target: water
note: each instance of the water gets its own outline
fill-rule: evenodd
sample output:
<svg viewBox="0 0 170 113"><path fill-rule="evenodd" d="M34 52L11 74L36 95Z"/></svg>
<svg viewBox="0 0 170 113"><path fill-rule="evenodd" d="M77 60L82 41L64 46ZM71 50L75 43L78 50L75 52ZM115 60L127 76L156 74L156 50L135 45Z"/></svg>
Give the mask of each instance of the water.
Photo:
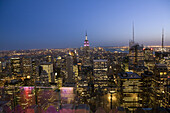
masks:
<svg viewBox="0 0 170 113"><path fill-rule="evenodd" d="M128 49L118 48L105 48L106 51L114 52L115 54L115 52L118 53L116 52L121 53L129 53Z"/></svg>

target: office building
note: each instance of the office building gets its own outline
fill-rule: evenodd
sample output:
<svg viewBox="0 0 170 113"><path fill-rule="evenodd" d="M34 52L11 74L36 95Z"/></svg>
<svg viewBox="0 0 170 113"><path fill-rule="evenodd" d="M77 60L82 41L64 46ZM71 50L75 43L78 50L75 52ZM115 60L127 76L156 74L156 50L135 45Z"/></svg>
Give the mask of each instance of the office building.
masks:
<svg viewBox="0 0 170 113"><path fill-rule="evenodd" d="M66 82L69 83L74 83L73 69L73 59L71 55L72 54L68 54L66 58L66 69L67 75Z"/></svg>
<svg viewBox="0 0 170 113"><path fill-rule="evenodd" d="M107 77L108 64L107 66L108 61L105 59L101 59L99 60L93 60L93 68L94 82L94 86L97 90L97 88L102 88L103 89L107 87L108 85L108 75Z"/></svg>
<svg viewBox="0 0 170 113"><path fill-rule="evenodd" d="M118 93L119 96L118 96L121 108L122 107L127 108L131 111L133 111L138 107L142 107L142 100L141 95L142 91L141 89L142 83L141 81L142 77L135 73L131 72L127 72L123 73L118 73L117 79Z"/></svg>
<svg viewBox="0 0 170 113"><path fill-rule="evenodd" d="M41 66L43 71L44 69L48 75L49 83L54 83L55 79L53 71L53 64L51 63L43 63L39 66Z"/></svg>
<svg viewBox="0 0 170 113"><path fill-rule="evenodd" d="M152 79L153 83L152 82L153 91L152 98L154 99L153 103L155 107L163 107L163 100L165 93L165 86L169 85L168 84L168 69L166 65L164 64L156 64L153 71L154 72L153 81Z"/></svg>
<svg viewBox="0 0 170 113"><path fill-rule="evenodd" d="M22 72L21 67L21 62L20 58L16 57L18 58L11 58L11 68L12 76L16 78L19 77L17 78L21 78L22 77L22 73L21 70Z"/></svg>
<svg viewBox="0 0 170 113"><path fill-rule="evenodd" d="M129 70L132 70L134 72L142 71L144 68L144 57L143 46L138 45L140 44L136 44L132 46L129 50Z"/></svg>
<svg viewBox="0 0 170 113"><path fill-rule="evenodd" d="M149 70L153 70L155 63L155 59L153 53L153 48L143 48L144 54L144 64Z"/></svg>
<svg viewBox="0 0 170 113"><path fill-rule="evenodd" d="M28 78L30 78L28 79L32 78L32 62L30 57L25 57L23 58L22 59L22 67L23 73L23 77Z"/></svg>
<svg viewBox="0 0 170 113"><path fill-rule="evenodd" d="M142 92L142 107L149 108L154 107L152 106L153 100L151 97L152 93L153 93L152 90L152 83L153 73L148 71L145 71L145 72L141 74L142 80L142 88L141 86Z"/></svg>

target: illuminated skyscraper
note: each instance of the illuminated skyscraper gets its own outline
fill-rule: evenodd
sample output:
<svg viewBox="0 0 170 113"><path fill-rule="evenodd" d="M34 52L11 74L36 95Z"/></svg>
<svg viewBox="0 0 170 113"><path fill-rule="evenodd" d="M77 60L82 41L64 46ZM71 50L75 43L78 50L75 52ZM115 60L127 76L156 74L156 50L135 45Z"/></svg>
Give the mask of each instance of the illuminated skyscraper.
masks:
<svg viewBox="0 0 170 113"><path fill-rule="evenodd" d="M146 67L150 70L154 70L153 69L155 65L155 61L153 53L153 48L145 48L143 49L144 51L144 63Z"/></svg>
<svg viewBox="0 0 170 113"><path fill-rule="evenodd" d="M99 87L104 89L105 88L108 86L108 82L107 69L107 65L108 61L105 59L102 59L98 60L93 60L93 67L94 81L94 86L95 88L99 88Z"/></svg>
<svg viewBox="0 0 170 113"><path fill-rule="evenodd" d="M85 38L86 36L84 43L84 47L87 49L89 49L89 42L87 38L87 32L86 34Z"/></svg>
<svg viewBox="0 0 170 113"><path fill-rule="evenodd" d="M137 71L136 70L136 68L139 69L139 67L143 67L144 65L144 57L143 46L138 45L140 44L136 44L132 46L129 50L129 70Z"/></svg>
<svg viewBox="0 0 170 113"><path fill-rule="evenodd" d="M168 76L168 69L166 65L164 64L156 64L153 71L154 72L153 81L153 85L152 83L153 87L153 96L152 94L154 101L153 99L154 106L159 107L168 107L166 103L165 104L163 100L165 100L165 94L166 90L165 92L165 87L169 85L168 82L169 81Z"/></svg>
<svg viewBox="0 0 170 113"><path fill-rule="evenodd" d="M87 38L87 32L86 34L86 38L84 42L84 47L83 52L84 50L83 60L82 64L88 66L92 66L92 61L90 60L91 58L91 54L90 56L91 51L89 46L89 42Z"/></svg>
<svg viewBox="0 0 170 113"><path fill-rule="evenodd" d="M20 58L11 58L11 67L12 75L15 77L21 77L21 63Z"/></svg>
<svg viewBox="0 0 170 113"><path fill-rule="evenodd" d="M39 77L37 76L38 74L39 61L35 59L32 59L31 64L32 62L32 78L36 78L36 76Z"/></svg>
<svg viewBox="0 0 170 113"><path fill-rule="evenodd" d="M22 60L23 76L29 78L30 78L32 74L32 62L30 57L24 57Z"/></svg>
<svg viewBox="0 0 170 113"><path fill-rule="evenodd" d="M62 66L62 57L60 55L58 58L57 56L56 62L56 66L57 68L61 68Z"/></svg>
<svg viewBox="0 0 170 113"><path fill-rule="evenodd" d="M119 97L118 97L120 100L120 105L125 108L128 108L130 111L134 111L137 107L142 107L142 98L140 96L142 95L140 95L142 91L140 88L142 86L142 82L141 81L142 77L135 73L131 72L128 72L124 73L118 73L117 81L118 89Z"/></svg>
<svg viewBox="0 0 170 113"><path fill-rule="evenodd" d="M142 89L141 87L142 91L142 96L141 94L142 100L142 106L145 107L149 107L147 108L152 107L153 107L152 104L153 104L152 100L154 99L151 98L152 92L152 86L151 88L152 84L153 73L149 71L145 71L145 72L141 74L142 80Z"/></svg>
<svg viewBox="0 0 170 113"><path fill-rule="evenodd" d="M133 24L133 28L132 26L133 33L132 31L133 37L132 35L133 40L129 42L129 70L132 70L136 72L136 71L140 71L144 69L142 69L144 66L144 58L143 45L139 45L138 43L135 43L134 38L134 22Z"/></svg>
<svg viewBox="0 0 170 113"><path fill-rule="evenodd" d="M45 63L41 64L42 69L45 70L48 75L49 82L54 82L55 81L54 78L53 68L53 64L51 63Z"/></svg>
<svg viewBox="0 0 170 113"><path fill-rule="evenodd" d="M66 66L67 74L67 78L66 82L69 83L73 83L74 82L73 73L73 58L70 53L69 53L66 58Z"/></svg>

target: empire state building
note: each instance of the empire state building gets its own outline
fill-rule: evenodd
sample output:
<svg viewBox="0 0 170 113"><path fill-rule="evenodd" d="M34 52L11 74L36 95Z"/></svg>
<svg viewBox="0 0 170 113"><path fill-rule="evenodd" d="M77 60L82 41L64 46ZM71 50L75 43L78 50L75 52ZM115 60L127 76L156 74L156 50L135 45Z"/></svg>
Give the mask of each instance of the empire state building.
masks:
<svg viewBox="0 0 170 113"><path fill-rule="evenodd" d="M89 49L89 42L87 38L87 32L86 34L86 38L84 42L84 48Z"/></svg>

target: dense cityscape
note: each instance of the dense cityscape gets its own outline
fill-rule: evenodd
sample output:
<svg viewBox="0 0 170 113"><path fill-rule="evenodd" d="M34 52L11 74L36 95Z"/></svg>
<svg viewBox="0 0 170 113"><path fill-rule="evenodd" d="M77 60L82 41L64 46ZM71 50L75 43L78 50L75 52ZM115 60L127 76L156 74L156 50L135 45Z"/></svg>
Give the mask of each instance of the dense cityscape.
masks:
<svg viewBox="0 0 170 113"><path fill-rule="evenodd" d="M121 113L136 112L145 113L143 112L152 113L169 113L170 91L170 77L169 73L170 67L170 56L169 47L164 46L164 34L162 31L162 45L160 46L146 47L135 42L134 37L129 43L129 47L90 47L87 34L85 36L84 46L79 48L53 49L47 49L4 51L0 52L0 106L0 112L7 113L61 113Z"/></svg>
<svg viewBox="0 0 170 113"><path fill-rule="evenodd" d="M170 113L170 23L170 0L47 0L0 0L0 113Z"/></svg>

